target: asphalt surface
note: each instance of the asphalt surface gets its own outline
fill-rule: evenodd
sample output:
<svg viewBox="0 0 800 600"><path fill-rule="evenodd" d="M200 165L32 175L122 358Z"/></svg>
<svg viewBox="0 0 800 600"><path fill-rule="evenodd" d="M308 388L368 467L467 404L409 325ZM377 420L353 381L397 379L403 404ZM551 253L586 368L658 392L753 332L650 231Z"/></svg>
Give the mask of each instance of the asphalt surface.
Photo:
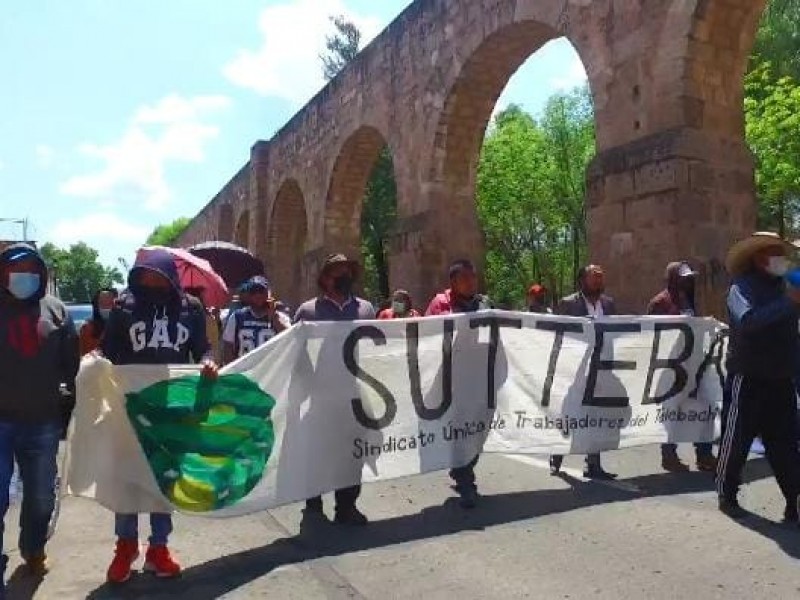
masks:
<svg viewBox="0 0 800 600"><path fill-rule="evenodd" d="M780 525L784 503L763 457L750 460L740 501L752 514L740 523L719 514L710 475L695 472L676 475L661 473L657 446L608 453L603 466L622 475L617 483L586 482L580 477L582 458L567 457L562 477L550 477L543 458L484 455L477 470L483 499L478 509L467 512L458 507L445 472L365 486L359 506L373 521L364 529L341 528L330 523L301 522L301 507L294 505L239 519L213 520L176 516L172 546L186 570L180 580L160 581L140 573L124 586L112 587L103 583L113 544L113 516L91 501L65 498L56 534L48 547L53 569L42 582L24 576L17 551L9 549L9 598L128 598L204 600L214 598L341 599L491 599L526 598L549 599L633 599L800 598L800 529ZM15 504L7 518L6 548L16 545L18 508ZM691 446L679 450L689 462ZM332 498L326 498L326 511L332 514Z"/></svg>

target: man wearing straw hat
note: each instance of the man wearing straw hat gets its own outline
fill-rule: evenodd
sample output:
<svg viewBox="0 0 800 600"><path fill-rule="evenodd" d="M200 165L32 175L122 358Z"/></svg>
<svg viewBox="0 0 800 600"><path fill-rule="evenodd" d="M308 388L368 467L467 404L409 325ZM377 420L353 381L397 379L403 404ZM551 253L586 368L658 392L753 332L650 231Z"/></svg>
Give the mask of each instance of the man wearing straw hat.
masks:
<svg viewBox="0 0 800 600"><path fill-rule="evenodd" d="M757 233L731 247L725 264L733 280L727 298L730 326L730 341L727 360L728 377L726 382L722 440L717 473L717 486L720 510L735 519L748 515L737 500L741 472L754 438L760 435L766 449L766 454L786 502L784 522L798 523L798 494L800 490L800 455L797 448L797 404L793 382L800 349L798 341L798 316L800 312L800 289L786 285L784 278L789 269L789 256L794 247L774 233Z"/></svg>

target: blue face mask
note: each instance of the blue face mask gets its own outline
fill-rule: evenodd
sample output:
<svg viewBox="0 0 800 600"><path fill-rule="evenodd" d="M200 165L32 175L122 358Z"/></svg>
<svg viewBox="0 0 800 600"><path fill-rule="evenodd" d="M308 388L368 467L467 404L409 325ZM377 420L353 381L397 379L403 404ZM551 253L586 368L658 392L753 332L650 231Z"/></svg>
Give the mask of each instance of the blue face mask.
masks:
<svg viewBox="0 0 800 600"><path fill-rule="evenodd" d="M39 290L41 283L41 275L34 273L9 273L9 280L8 291L16 298L20 300L27 300L34 296Z"/></svg>
<svg viewBox="0 0 800 600"><path fill-rule="evenodd" d="M111 313L111 309L99 309L99 313L101 317L105 322L109 319Z"/></svg>

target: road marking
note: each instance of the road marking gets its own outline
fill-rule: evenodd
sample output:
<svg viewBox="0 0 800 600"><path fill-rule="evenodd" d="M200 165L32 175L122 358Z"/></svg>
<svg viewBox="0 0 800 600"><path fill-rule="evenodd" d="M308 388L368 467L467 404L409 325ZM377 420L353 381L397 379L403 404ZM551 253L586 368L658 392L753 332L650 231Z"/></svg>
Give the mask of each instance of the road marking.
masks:
<svg viewBox="0 0 800 600"><path fill-rule="evenodd" d="M611 480L597 480L584 477L582 471L570 468L561 467L561 472L575 479L585 483L592 483L628 493L637 494L643 494L642 489L632 484L621 481ZM549 460L541 459L525 455L502 454L503 457L550 472Z"/></svg>

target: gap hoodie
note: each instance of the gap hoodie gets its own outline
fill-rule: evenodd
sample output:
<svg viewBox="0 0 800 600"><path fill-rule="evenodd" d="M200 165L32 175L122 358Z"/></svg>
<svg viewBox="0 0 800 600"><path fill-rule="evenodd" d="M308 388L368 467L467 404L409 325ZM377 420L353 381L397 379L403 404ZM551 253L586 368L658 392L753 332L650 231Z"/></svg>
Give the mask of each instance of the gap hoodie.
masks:
<svg viewBox="0 0 800 600"><path fill-rule="evenodd" d="M41 424L62 420L62 397L59 389L62 383L72 390L80 361L77 332L65 305L59 299L46 294L48 270L40 254L29 244L13 244L0 253L0 267L7 266L12 256L28 255L40 264L41 288L29 299L22 302L13 296L0 284L0 422L13 422L29 424Z"/></svg>
<svg viewBox="0 0 800 600"><path fill-rule="evenodd" d="M104 356L116 365L137 364L186 364L211 358L206 331L205 311L199 300L184 293L181 288L177 270L173 257L167 251L152 251L136 263L129 273L128 288L109 317L101 347ZM140 282L142 274L147 271L154 272L169 280L171 286L169 295L163 299L152 299Z"/></svg>

